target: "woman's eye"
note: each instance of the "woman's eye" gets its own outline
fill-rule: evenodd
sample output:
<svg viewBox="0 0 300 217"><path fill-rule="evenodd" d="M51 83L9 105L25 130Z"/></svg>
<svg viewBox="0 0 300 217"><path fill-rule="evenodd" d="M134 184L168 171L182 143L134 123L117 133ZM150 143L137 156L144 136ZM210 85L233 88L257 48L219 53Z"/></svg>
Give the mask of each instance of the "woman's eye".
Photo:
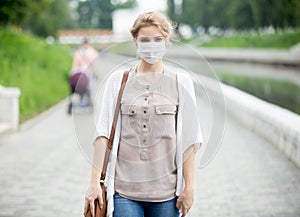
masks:
<svg viewBox="0 0 300 217"><path fill-rule="evenodd" d="M150 42L150 40L146 38L142 38L141 37L140 42Z"/></svg>
<svg viewBox="0 0 300 217"><path fill-rule="evenodd" d="M157 38L155 38L155 42L159 42L163 41L163 38L159 37Z"/></svg>

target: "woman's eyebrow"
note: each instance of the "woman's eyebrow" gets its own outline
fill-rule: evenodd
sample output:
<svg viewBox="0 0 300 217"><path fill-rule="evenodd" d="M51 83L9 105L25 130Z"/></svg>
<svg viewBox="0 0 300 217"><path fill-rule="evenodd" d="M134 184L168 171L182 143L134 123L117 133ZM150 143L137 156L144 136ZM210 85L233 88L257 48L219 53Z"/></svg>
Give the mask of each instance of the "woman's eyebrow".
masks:
<svg viewBox="0 0 300 217"><path fill-rule="evenodd" d="M138 36L138 38L152 38L161 37L165 37L162 35L152 36L140 35L142 36Z"/></svg>
<svg viewBox="0 0 300 217"><path fill-rule="evenodd" d="M159 40L163 40L164 38L164 36L156 36L152 37L144 36L139 36L137 39L141 41L147 41L156 40L154 41Z"/></svg>

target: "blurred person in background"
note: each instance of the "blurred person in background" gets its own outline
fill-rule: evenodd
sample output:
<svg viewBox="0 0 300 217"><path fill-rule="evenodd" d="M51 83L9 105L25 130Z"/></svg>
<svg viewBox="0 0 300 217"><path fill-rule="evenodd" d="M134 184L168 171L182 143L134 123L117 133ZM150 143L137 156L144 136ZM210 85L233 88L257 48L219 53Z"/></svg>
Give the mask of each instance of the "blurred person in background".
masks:
<svg viewBox="0 0 300 217"><path fill-rule="evenodd" d="M76 82L81 82L77 80L79 79L83 79L83 77L81 77L85 75L87 76L88 84L88 89L86 92L88 99L87 105L91 105L91 88L95 78L95 60L98 56L98 52L90 45L88 39L86 38L85 37L81 45L75 52L73 57L73 61L70 78L71 76L71 85L76 86ZM84 75L79 76L74 75L77 73L84 73ZM81 102L83 99L83 94L81 94Z"/></svg>
<svg viewBox="0 0 300 217"><path fill-rule="evenodd" d="M76 50L74 54L72 68L71 73L82 72L88 73L92 73L93 69L93 65L92 63L98 55L98 53L89 43L88 39L86 38L85 37L80 47Z"/></svg>

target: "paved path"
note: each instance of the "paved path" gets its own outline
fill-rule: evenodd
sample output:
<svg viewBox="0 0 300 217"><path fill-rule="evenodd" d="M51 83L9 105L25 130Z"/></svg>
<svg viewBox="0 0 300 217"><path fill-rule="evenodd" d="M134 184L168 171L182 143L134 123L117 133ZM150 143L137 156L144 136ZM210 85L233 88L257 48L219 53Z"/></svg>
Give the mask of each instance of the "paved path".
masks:
<svg viewBox="0 0 300 217"><path fill-rule="evenodd" d="M0 136L0 217L29 217L42 216L49 217L82 216L83 210L84 194L89 182L90 165L77 144L77 138L81 138L80 135L75 135L73 118L66 114L66 102L63 102L41 116L34 121L23 126L19 132ZM196 194L195 203L190 213L189 217L207 216L212 217L216 216L237 217L244 216L271 217L295 217L300 216L300 169L294 166L285 156L264 140L238 124L231 117L227 117L226 128L222 144L214 159L204 168L200 168L198 161L196 172ZM82 122L81 129L86 132L80 141L84 141L90 132L84 126L93 119L92 115L82 111L75 114L78 120ZM203 105L199 110L202 121L204 136L206 141L209 130L208 125L209 119L207 106Z"/></svg>
<svg viewBox="0 0 300 217"><path fill-rule="evenodd" d="M201 73L204 71L212 71L212 69L208 67L207 60L211 67L218 73L232 73L242 75L257 77L263 77L282 80L286 80L300 85L300 48L294 49L298 51L278 50L240 49L226 49L206 48L196 49L195 47L191 47L187 45L182 44L180 45L167 47L167 57L175 61L179 64L187 65L194 71ZM291 57L296 59L297 64L293 66L288 65L281 61L282 53L285 53L283 59ZM132 49L127 55L134 57L136 56L135 50ZM257 61L265 58L271 61ZM273 52L276 57L275 62L272 56Z"/></svg>
<svg viewBox="0 0 300 217"><path fill-rule="evenodd" d="M230 217L296 217L300 216L300 170L281 153L270 144L258 136L246 129L230 117L227 117L226 128L223 142L213 161L206 167L197 170L196 202L192 210L191 216Z"/></svg>
<svg viewBox="0 0 300 217"><path fill-rule="evenodd" d="M66 105L61 105L56 109L35 122L32 127L27 127L19 132L9 135L0 138L0 217L18 216L27 217L40 216L80 216L86 188L88 183L89 169L89 165L81 153L77 145L74 133L72 118L66 114Z"/></svg>
<svg viewBox="0 0 300 217"><path fill-rule="evenodd" d="M300 54L298 53L293 55L290 51L263 50L231 49L193 49L188 46L182 45L178 46L175 46L168 49L168 53L171 59L177 59L182 64L190 66L192 70L203 74L203 70L210 71L208 67L206 60L210 65L218 74L227 73L257 77L262 77L281 80L286 80L300 85ZM298 65L292 67L280 62L281 53L285 53L292 58L296 58ZM254 61L250 59L254 57L258 60L266 58L272 60L272 53L278 57L279 59L273 58L274 62ZM284 60L287 57L283 57Z"/></svg>
<svg viewBox="0 0 300 217"><path fill-rule="evenodd" d="M299 44L291 49L262 49L240 48L206 48L202 47L200 48L196 48L201 55L208 59L216 60L237 61L255 62L256 63L271 64L288 65L300 67L299 66L300 57ZM173 52L182 54L182 47L173 47L174 51ZM193 57L193 54L187 52L187 56Z"/></svg>

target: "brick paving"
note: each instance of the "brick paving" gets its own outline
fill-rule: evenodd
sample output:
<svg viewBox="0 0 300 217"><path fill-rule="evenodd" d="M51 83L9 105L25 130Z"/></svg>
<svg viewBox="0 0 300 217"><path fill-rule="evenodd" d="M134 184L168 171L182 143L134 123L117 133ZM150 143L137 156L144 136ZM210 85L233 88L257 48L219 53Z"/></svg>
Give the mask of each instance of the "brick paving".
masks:
<svg viewBox="0 0 300 217"><path fill-rule="evenodd" d="M216 216L237 217L241 216L246 217L296 217L300 216L300 169L295 166L287 157L263 139L243 127L230 117L227 117L226 128L222 144L214 159L204 169L198 166L196 174L196 189L195 203L190 216L208 216L212 217Z"/></svg>
<svg viewBox="0 0 300 217"><path fill-rule="evenodd" d="M27 217L40 216L80 216L82 212L82 205L84 201L84 194L88 184L89 168L89 164L81 153L77 145L74 134L72 118L66 115L66 104L58 109L31 127L20 131L20 132L5 136L0 138L0 217L22 216Z"/></svg>

